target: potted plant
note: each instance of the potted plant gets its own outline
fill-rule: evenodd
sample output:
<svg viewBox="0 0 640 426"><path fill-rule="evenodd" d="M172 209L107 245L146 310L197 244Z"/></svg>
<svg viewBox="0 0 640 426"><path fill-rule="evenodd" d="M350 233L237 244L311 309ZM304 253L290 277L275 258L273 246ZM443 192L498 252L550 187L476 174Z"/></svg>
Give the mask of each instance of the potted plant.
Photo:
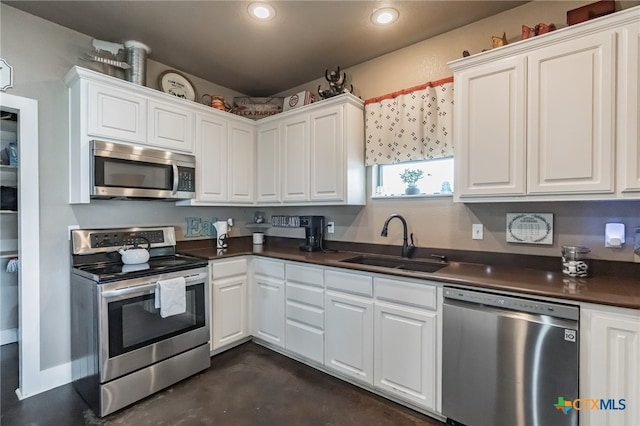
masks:
<svg viewBox="0 0 640 426"><path fill-rule="evenodd" d="M405 190L405 195L415 195L420 193L420 191L416 184L417 181L423 177L423 171L419 169L405 169L404 172L400 173L400 177L403 182L407 184L407 188Z"/></svg>

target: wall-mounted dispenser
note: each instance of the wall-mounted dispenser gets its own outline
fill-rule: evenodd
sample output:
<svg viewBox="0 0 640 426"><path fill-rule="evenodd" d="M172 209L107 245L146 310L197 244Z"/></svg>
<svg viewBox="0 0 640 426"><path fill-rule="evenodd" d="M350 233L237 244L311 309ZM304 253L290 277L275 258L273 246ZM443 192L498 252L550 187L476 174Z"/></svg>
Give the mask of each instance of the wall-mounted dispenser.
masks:
<svg viewBox="0 0 640 426"><path fill-rule="evenodd" d="M622 223L607 223L605 226L605 247L616 248L620 248L624 245L625 241L625 225Z"/></svg>

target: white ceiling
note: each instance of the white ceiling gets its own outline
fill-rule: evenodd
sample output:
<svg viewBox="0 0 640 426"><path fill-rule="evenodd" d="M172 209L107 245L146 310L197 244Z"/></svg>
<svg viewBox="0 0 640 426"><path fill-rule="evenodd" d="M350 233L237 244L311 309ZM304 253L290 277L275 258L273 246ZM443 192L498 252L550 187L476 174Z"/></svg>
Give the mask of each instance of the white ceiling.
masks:
<svg viewBox="0 0 640 426"><path fill-rule="evenodd" d="M520 5L527 1L385 1L399 11L400 16L395 25L384 27L374 25L369 18L372 11L382 5L381 1L271 1L277 12L275 20L259 23L247 15L248 1L24 1L1 0L6 4L101 40L116 42L137 40L151 47L151 59L250 96L269 96L323 76L326 69L346 68Z"/></svg>

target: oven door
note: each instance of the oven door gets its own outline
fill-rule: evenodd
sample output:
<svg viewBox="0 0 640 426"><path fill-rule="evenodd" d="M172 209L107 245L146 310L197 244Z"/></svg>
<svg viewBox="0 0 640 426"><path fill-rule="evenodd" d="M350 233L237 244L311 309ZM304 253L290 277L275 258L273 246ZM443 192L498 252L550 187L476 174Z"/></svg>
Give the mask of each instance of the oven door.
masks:
<svg viewBox="0 0 640 426"><path fill-rule="evenodd" d="M206 267L195 271L184 271L121 282L117 285L122 288L101 290L100 313L100 376L103 383L207 343L209 339L209 303L208 275ZM186 312L164 318L161 317L159 308L155 308L155 290L157 281L184 276L186 283Z"/></svg>

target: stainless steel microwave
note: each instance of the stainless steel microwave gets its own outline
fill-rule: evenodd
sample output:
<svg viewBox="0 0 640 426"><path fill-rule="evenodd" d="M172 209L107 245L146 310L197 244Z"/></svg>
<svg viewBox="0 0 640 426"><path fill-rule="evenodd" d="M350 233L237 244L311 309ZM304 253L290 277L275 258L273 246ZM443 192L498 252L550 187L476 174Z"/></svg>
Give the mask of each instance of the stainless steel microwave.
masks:
<svg viewBox="0 0 640 426"><path fill-rule="evenodd" d="M189 199L195 197L196 162L194 156L149 148L103 141L93 140L90 144L92 157L91 166L91 198L98 198Z"/></svg>

